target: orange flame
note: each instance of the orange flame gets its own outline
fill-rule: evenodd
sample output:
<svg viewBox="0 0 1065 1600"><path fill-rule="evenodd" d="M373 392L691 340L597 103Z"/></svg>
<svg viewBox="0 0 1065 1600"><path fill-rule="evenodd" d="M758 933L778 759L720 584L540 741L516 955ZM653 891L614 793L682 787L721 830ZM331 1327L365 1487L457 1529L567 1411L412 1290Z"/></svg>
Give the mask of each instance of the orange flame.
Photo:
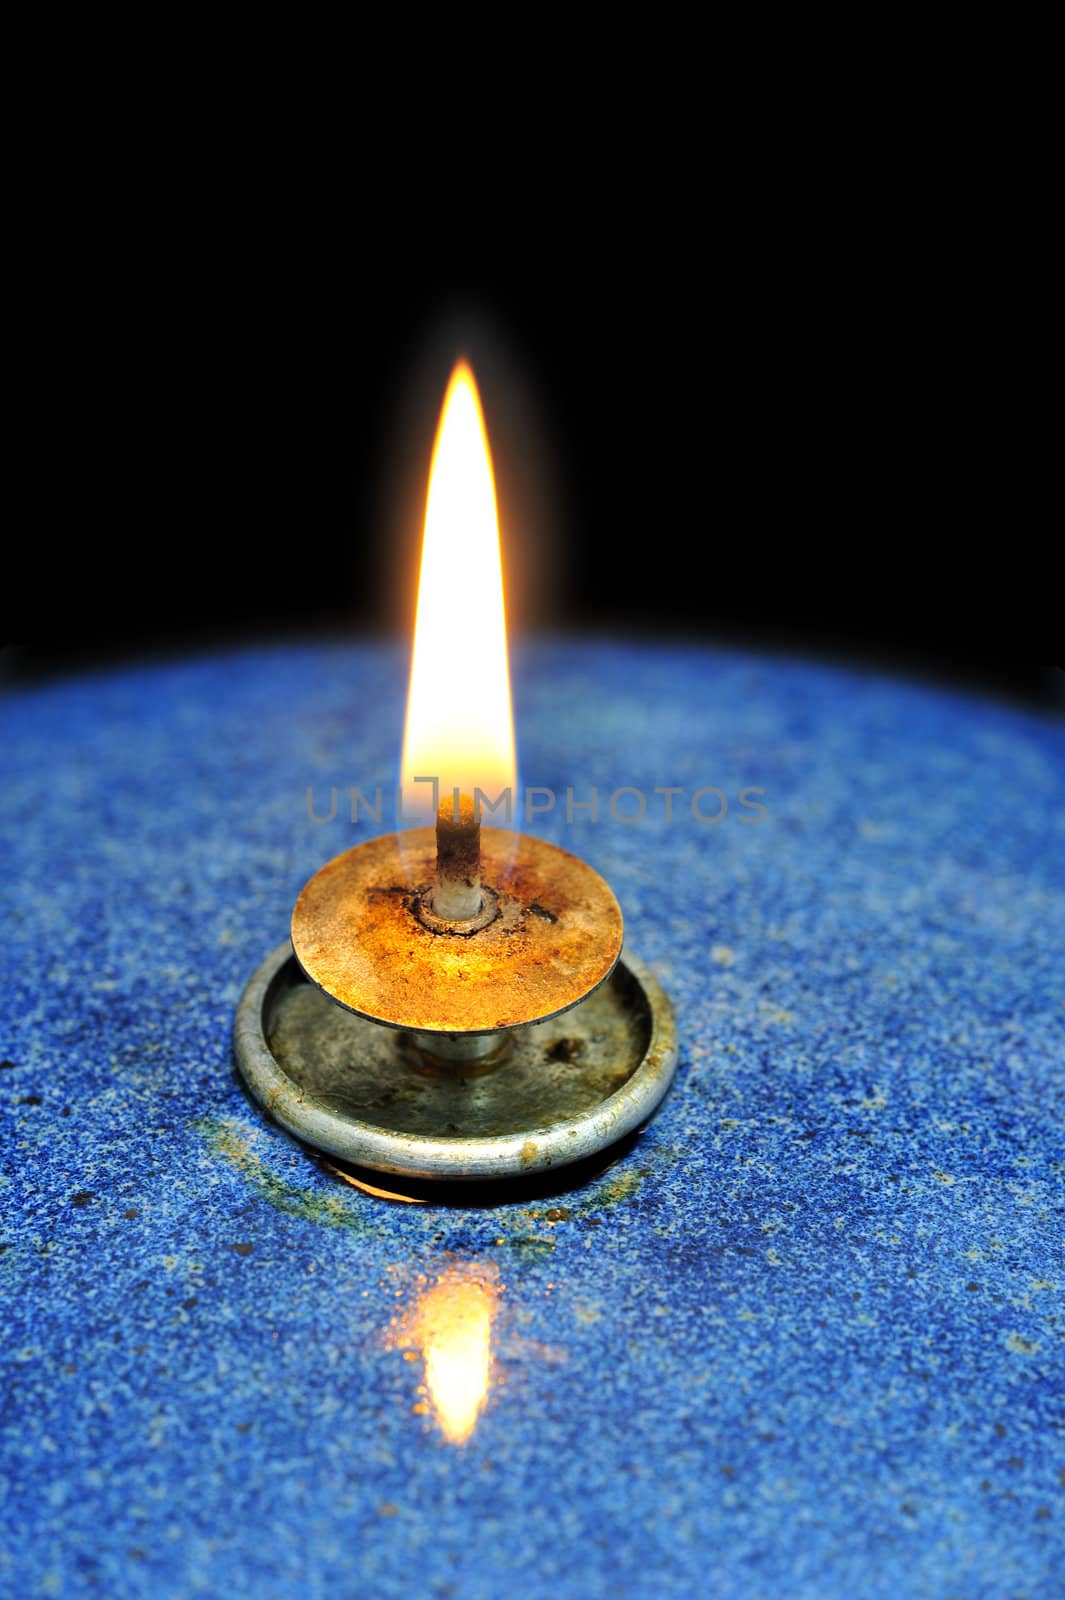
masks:
<svg viewBox="0 0 1065 1600"><path fill-rule="evenodd" d="M430 470L401 776L405 814L423 819L431 791L427 784L414 785L415 777L438 778L441 800L455 788L472 796L476 787L492 798L517 780L508 662L497 507L489 444L475 378L468 364L460 359L451 374L436 435Z"/></svg>

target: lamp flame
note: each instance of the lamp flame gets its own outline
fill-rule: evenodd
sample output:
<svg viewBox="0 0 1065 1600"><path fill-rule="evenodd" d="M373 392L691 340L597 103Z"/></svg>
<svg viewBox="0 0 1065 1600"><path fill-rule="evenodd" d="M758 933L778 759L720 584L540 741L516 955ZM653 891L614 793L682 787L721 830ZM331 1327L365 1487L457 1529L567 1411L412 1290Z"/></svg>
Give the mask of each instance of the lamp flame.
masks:
<svg viewBox="0 0 1065 1600"><path fill-rule="evenodd" d="M426 784L414 785L414 778L438 778L440 799L448 798L455 788L472 797L476 788L493 799L517 779L507 650L498 518L490 449L477 387L470 365L461 359L452 371L443 404L431 459L401 774L403 809L409 816L423 810L432 793Z"/></svg>

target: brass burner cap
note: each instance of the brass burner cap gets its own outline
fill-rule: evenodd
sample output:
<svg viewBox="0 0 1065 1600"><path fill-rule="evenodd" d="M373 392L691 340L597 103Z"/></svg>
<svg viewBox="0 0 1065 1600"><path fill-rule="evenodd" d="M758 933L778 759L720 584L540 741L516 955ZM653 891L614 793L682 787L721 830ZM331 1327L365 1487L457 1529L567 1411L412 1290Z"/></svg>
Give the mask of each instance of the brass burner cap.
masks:
<svg viewBox="0 0 1065 1600"><path fill-rule="evenodd" d="M419 919L419 908L433 880L436 858L436 830L426 827L401 835L383 835L335 857L308 881L295 904L291 927L292 944L300 967L312 983L349 1012L384 1025L420 1033L477 1034L518 1027L555 1016L582 1001L611 974L622 948L622 915L611 889L591 867L562 849L535 838L487 828L481 831L481 878L498 900L497 914L475 933L458 923L453 931L436 931Z"/></svg>

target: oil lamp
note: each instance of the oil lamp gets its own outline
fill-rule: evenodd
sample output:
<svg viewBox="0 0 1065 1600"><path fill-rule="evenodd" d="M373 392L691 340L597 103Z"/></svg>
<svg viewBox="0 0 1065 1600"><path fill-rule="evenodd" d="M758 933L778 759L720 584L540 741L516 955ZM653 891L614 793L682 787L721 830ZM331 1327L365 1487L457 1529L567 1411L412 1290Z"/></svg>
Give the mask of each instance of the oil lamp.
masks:
<svg viewBox="0 0 1065 1600"><path fill-rule="evenodd" d="M510 1178L577 1161L616 1142L650 1116L669 1086L677 1058L670 1002L649 970L622 946L622 915L611 889L591 867L555 845L481 822L514 793L516 778L497 515L488 441L473 373L460 361L451 377L440 418L430 472L401 781L404 810L432 800L426 826L373 839L333 858L312 877L296 900L288 941L267 958L245 989L235 1023L235 1054L246 1084L272 1117L301 1140L362 1167L422 1179L468 1180Z"/></svg>

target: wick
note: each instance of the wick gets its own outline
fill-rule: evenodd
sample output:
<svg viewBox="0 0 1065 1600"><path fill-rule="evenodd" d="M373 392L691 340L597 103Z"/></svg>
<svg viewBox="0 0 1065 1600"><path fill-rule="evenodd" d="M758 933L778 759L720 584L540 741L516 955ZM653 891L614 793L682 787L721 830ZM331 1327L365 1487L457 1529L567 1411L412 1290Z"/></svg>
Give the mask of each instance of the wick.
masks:
<svg viewBox="0 0 1065 1600"><path fill-rule="evenodd" d="M432 894L432 910L435 916L452 921L464 921L479 915L482 904L480 850L480 821L470 797L459 795L456 804L449 798L440 803L436 823L437 859L436 876Z"/></svg>

